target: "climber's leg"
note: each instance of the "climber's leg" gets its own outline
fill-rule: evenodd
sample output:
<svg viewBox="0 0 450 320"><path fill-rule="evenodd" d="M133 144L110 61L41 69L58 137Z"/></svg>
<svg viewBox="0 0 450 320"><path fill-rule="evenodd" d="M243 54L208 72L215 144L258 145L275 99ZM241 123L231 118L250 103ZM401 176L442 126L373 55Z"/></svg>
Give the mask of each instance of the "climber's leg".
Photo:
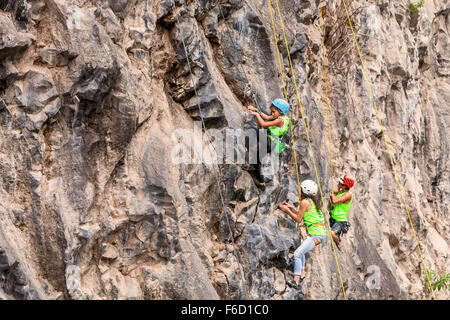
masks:
<svg viewBox="0 0 450 320"><path fill-rule="evenodd" d="M337 221L331 218L330 217L330 221L331 235L333 240L337 246L339 249L340 247L340 236L342 232L341 224Z"/></svg>
<svg viewBox="0 0 450 320"><path fill-rule="evenodd" d="M253 157L249 157L249 161L250 163L250 159L256 159L256 163L251 163L254 165L255 169L255 175L257 180L260 187L264 187L265 185L264 181L264 177L262 174L262 166L260 158L259 145L260 145L259 140L259 133L257 128L251 127L246 129L247 133L245 137L245 147L247 151L253 155ZM250 144L250 136L252 136L256 137L256 143L253 145Z"/></svg>
<svg viewBox="0 0 450 320"><path fill-rule="evenodd" d="M256 167L256 172L257 178L260 183L260 186L265 186L265 181L264 177L262 173L262 162L264 158L268 154L270 154L272 150L273 144L267 133L267 130L264 130L264 134L260 137L258 133L258 161ZM265 144L260 140L264 138L265 142Z"/></svg>
<svg viewBox="0 0 450 320"><path fill-rule="evenodd" d="M257 179L260 186L265 186L264 177L262 174L262 167L261 163L258 158L258 161L256 165L255 163L255 169L256 179Z"/></svg>
<svg viewBox="0 0 450 320"><path fill-rule="evenodd" d="M303 280L305 276L303 271L305 266L305 254L315 247L315 243L312 237L308 236L306 240L302 242L302 244L298 247L294 253L294 281L298 284L300 280Z"/></svg>

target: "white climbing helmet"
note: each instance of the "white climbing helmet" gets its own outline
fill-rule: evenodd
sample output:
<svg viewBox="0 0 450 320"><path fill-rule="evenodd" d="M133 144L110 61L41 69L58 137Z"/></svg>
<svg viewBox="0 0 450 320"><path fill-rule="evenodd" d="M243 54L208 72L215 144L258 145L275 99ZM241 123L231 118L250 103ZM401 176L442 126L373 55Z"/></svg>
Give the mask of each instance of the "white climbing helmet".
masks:
<svg viewBox="0 0 450 320"><path fill-rule="evenodd" d="M317 185L314 181L310 180L304 180L301 184L301 189L304 194L307 195L313 196L317 194L318 190L318 186Z"/></svg>

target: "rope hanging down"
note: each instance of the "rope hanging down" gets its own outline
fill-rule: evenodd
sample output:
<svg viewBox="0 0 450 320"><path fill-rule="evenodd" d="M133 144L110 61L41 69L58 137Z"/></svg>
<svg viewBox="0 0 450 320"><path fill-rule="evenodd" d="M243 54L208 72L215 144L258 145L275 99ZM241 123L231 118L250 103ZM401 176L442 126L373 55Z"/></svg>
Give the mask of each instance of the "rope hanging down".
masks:
<svg viewBox="0 0 450 320"><path fill-rule="evenodd" d="M222 192L220 185L220 180L215 166L213 164L215 178L216 180L220 198L223 209L223 213L225 214L226 220L231 237L232 242L233 246L233 251L238 263L242 282L243 282L245 288L247 300L249 296L249 293L245 278L240 261L239 256L235 247L235 243L233 233L229 221L228 214L226 213L226 209L224 200ZM194 81L194 77L189 60L189 58L184 39L181 34L181 32L179 28L180 24L178 14L175 14L177 21L177 28L181 38L185 55L187 61L188 67L191 77L193 87L196 98L196 102L199 112L205 134L207 141L211 141L208 135L201 108L198 101L200 101ZM210 152L211 156L211 150L212 149L208 148Z"/></svg>
<svg viewBox="0 0 450 320"><path fill-rule="evenodd" d="M325 46L325 34L323 21L322 10L322 4L320 4L320 12L322 36L323 58L324 79L325 87L326 98L327 114L328 133L329 141L329 154L330 162L331 178L335 177L334 176L332 160L331 137L331 136L329 109L328 89L327 82L326 61Z"/></svg>
<svg viewBox="0 0 450 320"><path fill-rule="evenodd" d="M375 99L373 93L367 73L365 67L360 50L353 27L347 8L345 0L342 0L346 13L347 17L353 36L357 51L361 62L362 68L366 81L368 85L371 97L373 103L384 140L390 160L396 181L399 188L400 192L407 214L413 233L415 240L422 262L427 278L430 290L434 299L436 299L432 287L428 271L427 270L418 240L406 202L400 182L397 175L396 169L394 163L388 144L386 134L385 134L383 125L382 125Z"/></svg>
<svg viewBox="0 0 450 320"><path fill-rule="evenodd" d="M292 62L289 48L286 37L283 21L279 7L278 0L275 0L283 34L285 44L289 61L290 67L292 73L294 85L296 91L296 95L298 100L304 125L310 151L314 167L317 182L324 210L327 213L325 218L327 225L331 236L331 229L328 220L328 213L326 209L325 203L316 165L315 160L308 129L307 128L306 119L303 110L296 81ZM347 299L343 283L334 243L332 240L332 245L335 259L339 275L341 286L343 293L345 299ZM271 10L271 4L270 0L268 2L270 12ZM272 26L275 30L274 22L272 18ZM278 46L278 43L275 44Z"/></svg>
<svg viewBox="0 0 450 320"><path fill-rule="evenodd" d="M298 201L300 204L301 198L300 175L299 167L298 165L296 152L293 125L293 121L290 126L291 135L292 139L292 142L294 157L296 171L298 190ZM290 101L288 99L286 87L284 78L284 74L281 61L279 49L277 44L276 49L280 68L280 72L282 80L284 94L286 101ZM273 21L273 16L271 8L269 6L270 10L270 14L273 28L272 27L274 34L274 40L276 44L278 43ZM270 6L270 2L269 0L269 4Z"/></svg>

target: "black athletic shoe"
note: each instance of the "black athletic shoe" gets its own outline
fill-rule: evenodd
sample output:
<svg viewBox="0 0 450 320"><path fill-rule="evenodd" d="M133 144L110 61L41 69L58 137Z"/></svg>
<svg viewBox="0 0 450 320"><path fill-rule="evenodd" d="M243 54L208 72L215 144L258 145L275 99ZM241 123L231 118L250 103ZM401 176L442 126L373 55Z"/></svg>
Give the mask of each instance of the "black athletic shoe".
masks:
<svg viewBox="0 0 450 320"><path fill-rule="evenodd" d="M289 287L290 287L296 291L297 299L298 300L302 300L304 299L304 295L301 288L301 283L304 279L305 278L301 278L299 282L299 284L295 284L297 283L293 280L292 280L287 283Z"/></svg>
<svg viewBox="0 0 450 320"><path fill-rule="evenodd" d="M287 282L287 285L292 288L296 290L299 290L299 285L293 280L291 280Z"/></svg>

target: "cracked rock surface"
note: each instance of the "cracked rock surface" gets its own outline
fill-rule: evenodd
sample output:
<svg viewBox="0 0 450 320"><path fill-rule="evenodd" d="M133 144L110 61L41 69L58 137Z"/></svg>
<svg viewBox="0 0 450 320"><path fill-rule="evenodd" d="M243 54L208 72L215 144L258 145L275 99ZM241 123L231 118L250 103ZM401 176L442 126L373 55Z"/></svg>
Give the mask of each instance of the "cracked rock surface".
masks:
<svg viewBox="0 0 450 320"><path fill-rule="evenodd" d="M174 163L173 150L184 136L173 136L180 129L201 133L199 105L209 132L225 133L227 129L244 129L256 124L254 117L247 114L246 106L251 102L246 81L251 82L255 99L266 113L272 99L284 95L267 1L245 0L119 0L2 0L0 10L0 299L343 299L330 239L307 255L307 276L303 284L304 298L285 283L292 279L293 253L305 237L305 231L276 207L287 198L295 205L298 197L293 151L289 148L280 159L280 169L270 177L264 192L257 188L251 174L240 164ZM337 256L349 299L427 299L431 297L412 231L397 184L341 1L327 1L324 18L327 73L334 177L330 168L319 0L279 0L279 4L320 181L326 202L337 177L345 172L356 178L354 199L349 218L352 225ZM448 1L426 1L416 14L409 13L409 1L353 0L349 8L382 123L427 267L440 273L449 272L449 193L450 29ZM289 100L301 179L316 178L275 3L271 0ZM191 144L193 154L204 154L207 142ZM448 299L448 292L435 291L438 299ZM224 208L215 176L219 172ZM189 69L183 42L186 47L192 74Z"/></svg>

